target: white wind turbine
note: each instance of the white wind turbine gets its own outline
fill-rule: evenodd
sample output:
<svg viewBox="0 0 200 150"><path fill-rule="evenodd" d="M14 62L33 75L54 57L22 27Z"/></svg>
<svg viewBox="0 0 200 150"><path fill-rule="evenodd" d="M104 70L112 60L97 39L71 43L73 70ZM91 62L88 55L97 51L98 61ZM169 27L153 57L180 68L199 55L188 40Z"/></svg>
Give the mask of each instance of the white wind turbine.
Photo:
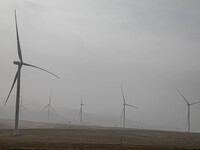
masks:
<svg viewBox="0 0 200 150"><path fill-rule="evenodd" d="M50 119L50 112L52 109L55 113L56 112L54 108L53 108L51 104L52 96L52 92L51 90L50 98L49 99L49 103L41 110L45 110L47 107L48 113L48 123Z"/></svg>
<svg viewBox="0 0 200 150"><path fill-rule="evenodd" d="M195 102L193 103L189 103L187 99L183 96L181 92L177 89L178 93L180 94L187 104L188 108L187 121L188 128L188 132L190 132L190 106L194 105L195 104L200 103L200 101Z"/></svg>
<svg viewBox="0 0 200 150"><path fill-rule="evenodd" d="M21 118L22 114L21 116L22 112L22 109L27 110L25 111L30 112L29 109L28 109L24 106L22 101L24 100L22 99L23 97L21 93L21 99L20 106L20 110L19 115L20 113L20 120Z"/></svg>
<svg viewBox="0 0 200 150"><path fill-rule="evenodd" d="M16 102L15 117L15 124L14 135L17 136L19 135L18 130L19 115L20 103L20 91L21 87L20 89L21 77L21 70L23 66L26 66L36 68L44 71L58 78L59 78L58 76L44 69L31 64L25 63L23 60L21 48L20 44L18 28L17 24L17 20L16 9L15 12L15 24L16 30L17 42L17 46L19 61L14 61L13 63L18 66L18 69L14 78L14 81L13 82L10 90L6 100L4 104L5 106L7 102L11 93L16 82L17 82L16 98Z"/></svg>
<svg viewBox="0 0 200 150"><path fill-rule="evenodd" d="M123 126L125 129L125 119L126 115L125 114L125 110L126 106L133 107L137 109L137 107L136 106L132 106L132 105L126 103L124 94L123 89L122 85L121 88L123 99L123 103L124 101L123 106L123 108L121 116L121 120L123 116Z"/></svg>
<svg viewBox="0 0 200 150"><path fill-rule="evenodd" d="M80 105L80 110L79 114L80 118L80 124L82 125L83 124L82 119L83 106L86 104L83 104L82 97L80 97L81 102Z"/></svg>

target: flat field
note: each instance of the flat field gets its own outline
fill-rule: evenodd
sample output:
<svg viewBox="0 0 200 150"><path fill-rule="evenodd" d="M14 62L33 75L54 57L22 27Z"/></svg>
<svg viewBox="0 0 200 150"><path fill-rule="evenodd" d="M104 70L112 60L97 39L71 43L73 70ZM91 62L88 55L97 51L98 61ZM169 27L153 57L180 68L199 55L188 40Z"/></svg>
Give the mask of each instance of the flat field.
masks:
<svg viewBox="0 0 200 150"><path fill-rule="evenodd" d="M185 149L189 149L193 150L196 149L200 149L200 133L173 132L168 131L146 130L134 129L112 128L101 127L79 126L72 126L60 126L48 128L32 129L19 129L21 135L17 137L13 135L13 129L0 129L0 149L11 150L34 149L47 149L51 150L58 149L66 149L77 150L81 149L88 150L86 149L94 150L125 149L123 150L134 149L138 149L136 150L145 149L151 150L154 149L160 150Z"/></svg>

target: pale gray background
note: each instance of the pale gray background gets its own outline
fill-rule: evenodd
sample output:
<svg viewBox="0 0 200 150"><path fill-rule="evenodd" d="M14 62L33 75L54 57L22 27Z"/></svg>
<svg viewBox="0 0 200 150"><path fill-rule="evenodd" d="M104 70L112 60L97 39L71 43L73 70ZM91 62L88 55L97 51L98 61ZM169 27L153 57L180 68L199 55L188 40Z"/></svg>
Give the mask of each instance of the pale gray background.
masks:
<svg viewBox="0 0 200 150"><path fill-rule="evenodd" d="M84 101L88 106L84 108L86 122L92 122L92 124L102 124L89 118L101 115L112 118L102 125L117 126L121 126L122 124L120 117L122 109L122 97L120 89L121 84L123 85L127 103L138 106L138 110L127 108L127 120L134 122L126 125L130 127L140 127L140 123L150 125L145 128L152 127L159 129L181 130L186 131L186 125L187 105L175 89L178 88L188 99L188 101L193 102L200 100L200 22L200 0L0 0L0 95L0 107L1 111L0 118L4 118L6 109L14 110L15 100L15 88L5 108L3 106L6 98L11 86L17 67L12 64L13 60L18 60L14 16L14 9L17 9L18 24L23 58L25 62L40 66L57 74L63 79L59 80L52 76L34 68L23 67L22 72L22 86L23 102L26 107L35 112L39 112L48 102L50 90L53 89L52 104L60 115L64 116L67 121L74 118L74 123L78 123L77 115L78 115L80 99L79 96L81 94ZM200 132L200 104L191 107L191 131ZM69 112L65 115L64 110Z"/></svg>

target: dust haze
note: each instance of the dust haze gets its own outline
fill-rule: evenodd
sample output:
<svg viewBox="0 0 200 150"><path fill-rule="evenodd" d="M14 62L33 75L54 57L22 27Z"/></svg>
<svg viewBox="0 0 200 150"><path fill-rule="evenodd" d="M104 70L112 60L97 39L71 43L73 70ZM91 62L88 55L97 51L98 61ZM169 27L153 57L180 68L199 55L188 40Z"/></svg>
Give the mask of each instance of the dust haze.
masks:
<svg viewBox="0 0 200 150"><path fill-rule="evenodd" d="M0 3L0 75L0 118L14 119L16 86L14 89L6 106L4 104L14 78L17 68L13 63L14 60L18 60L14 14L14 10L17 9L18 27L22 53L24 61L47 69L55 73L61 77L60 81L43 72L24 66L22 70L21 83L21 93L24 105L29 111L22 109L20 119L25 120L43 122L47 122L47 111L42 109L48 104L51 90L52 90L52 105L57 112L50 112L50 122L79 124L80 96L86 105L83 109L83 120L85 125L98 125L116 127L122 127L122 121L120 118L123 107L123 100L120 87L123 85L124 92L127 103L138 107L138 110L127 106L126 111L126 126L132 128L140 128L187 131L187 104L175 89L178 88L187 99L188 101L192 103L200 100L200 58L200 1L196 0L142 0L138 1L134 0L33 0L1 0ZM191 131L196 132L200 132L200 103L191 107Z"/></svg>

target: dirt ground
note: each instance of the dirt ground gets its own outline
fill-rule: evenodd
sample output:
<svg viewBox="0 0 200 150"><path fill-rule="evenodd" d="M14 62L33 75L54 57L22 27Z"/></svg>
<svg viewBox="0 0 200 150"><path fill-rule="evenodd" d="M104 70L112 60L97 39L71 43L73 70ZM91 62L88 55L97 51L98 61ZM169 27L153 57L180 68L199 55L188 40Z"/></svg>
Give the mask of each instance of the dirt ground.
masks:
<svg viewBox="0 0 200 150"><path fill-rule="evenodd" d="M21 135L17 137L13 135L13 129L0 129L0 149L36 149L78 149L96 149L100 150L107 149L149 149L147 150L154 149L200 149L200 133L173 132L165 131L145 130L133 129L111 128L89 127L78 127L72 128L66 127L56 127L58 128L38 129L21 129L20 131Z"/></svg>

